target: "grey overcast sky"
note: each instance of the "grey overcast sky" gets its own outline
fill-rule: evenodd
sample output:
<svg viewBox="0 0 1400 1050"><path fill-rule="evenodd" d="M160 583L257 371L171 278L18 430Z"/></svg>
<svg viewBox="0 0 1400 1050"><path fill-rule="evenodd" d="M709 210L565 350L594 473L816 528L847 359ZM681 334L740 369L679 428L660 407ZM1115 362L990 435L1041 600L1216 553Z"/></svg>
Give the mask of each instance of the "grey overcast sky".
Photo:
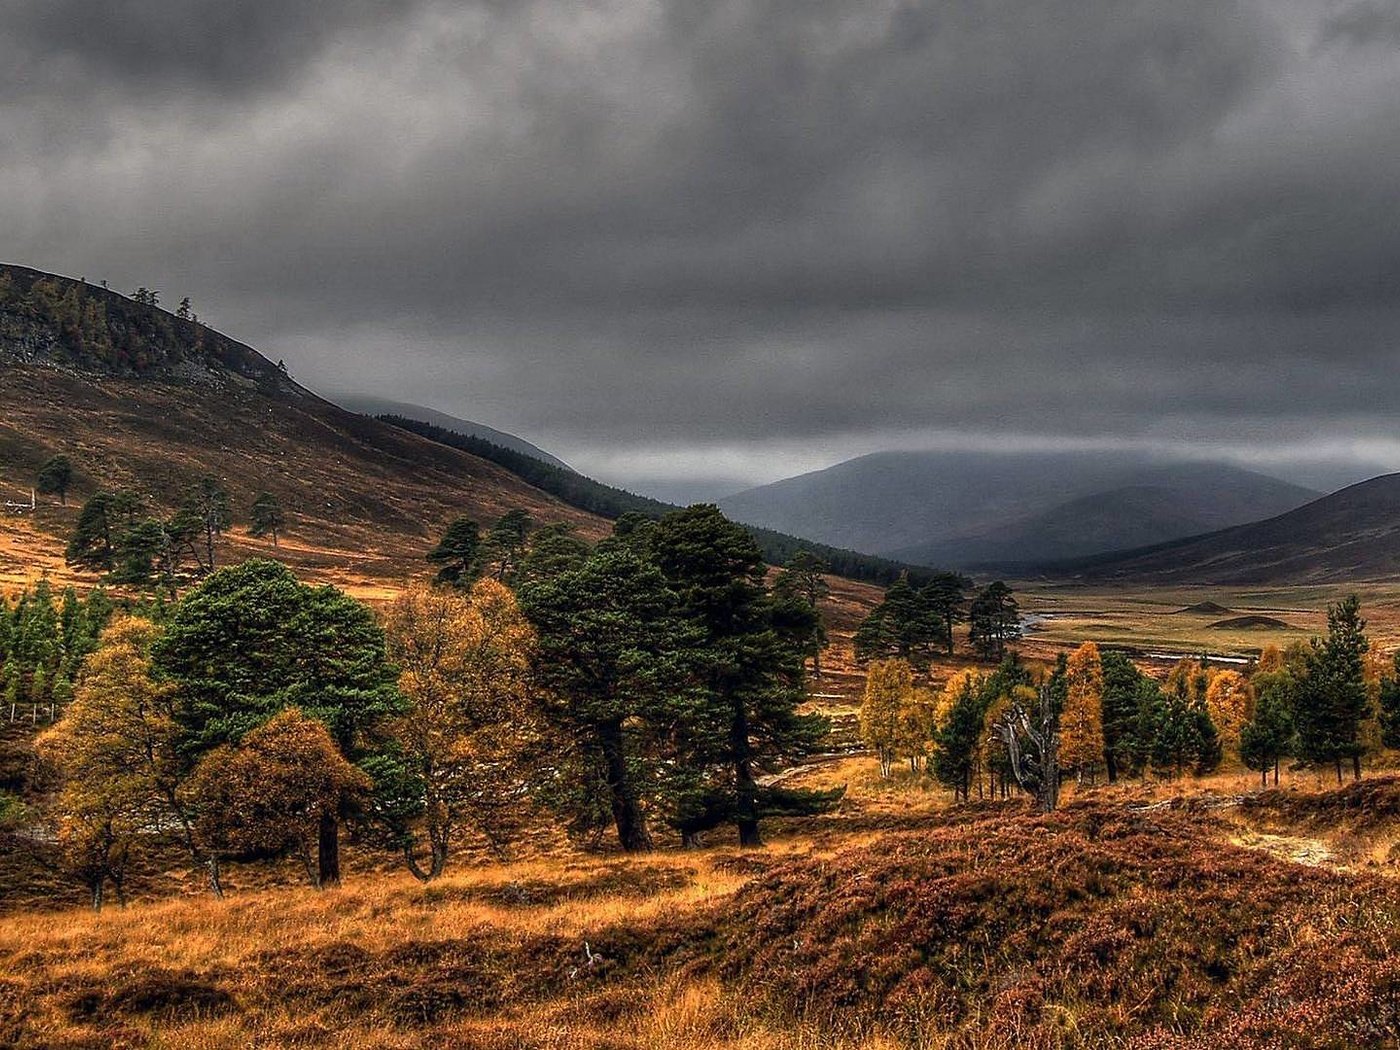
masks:
<svg viewBox="0 0 1400 1050"><path fill-rule="evenodd" d="M1314 484L1400 463L1400 3L1389 0L293 0L0 0L0 258L193 301L204 319L279 359L312 388L411 400L519 433L596 475L631 484L680 479L708 492L781 476L884 447L1132 447L1225 456Z"/></svg>

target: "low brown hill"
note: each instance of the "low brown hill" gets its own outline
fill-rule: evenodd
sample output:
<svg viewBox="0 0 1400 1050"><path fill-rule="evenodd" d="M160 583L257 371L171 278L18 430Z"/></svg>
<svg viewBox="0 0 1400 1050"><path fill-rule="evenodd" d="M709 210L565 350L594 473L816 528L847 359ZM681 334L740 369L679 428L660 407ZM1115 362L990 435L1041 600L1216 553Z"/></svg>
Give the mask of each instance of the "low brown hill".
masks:
<svg viewBox="0 0 1400 1050"><path fill-rule="evenodd" d="M1400 579L1400 474L1390 474L1359 483L1273 518L1156 546L1062 563L1044 570L1056 576L1141 583L1186 583L1227 585L1384 580Z"/></svg>
<svg viewBox="0 0 1400 1050"><path fill-rule="evenodd" d="M592 538L605 533L606 521L569 507L493 463L340 408L296 384L281 368L252 349L200 324L83 283L18 267L0 266L0 492L5 500L27 499L39 466L52 454L67 453L78 471L67 510L45 501L37 516L38 531L60 537L68 532L82 498L101 488L126 487L143 493L155 506L170 507L203 475L216 475L232 495L236 527L227 544L231 561L271 548L241 535L252 499L266 489L278 497L290 521L278 556L313 574L372 590L376 583L424 570L422 556L450 518L463 513L487 523L511 508L524 508L541 522L568 521ZM0 517L0 533L32 535L23 517Z"/></svg>
<svg viewBox="0 0 1400 1050"><path fill-rule="evenodd" d="M1209 624L1209 629L1233 630L1244 629L1285 630L1292 630L1297 629L1287 622L1275 617L1257 614L1251 614L1226 618Z"/></svg>
<svg viewBox="0 0 1400 1050"><path fill-rule="evenodd" d="M1234 610L1211 600L1205 600L1178 610L1178 614L1223 615L1231 614Z"/></svg>

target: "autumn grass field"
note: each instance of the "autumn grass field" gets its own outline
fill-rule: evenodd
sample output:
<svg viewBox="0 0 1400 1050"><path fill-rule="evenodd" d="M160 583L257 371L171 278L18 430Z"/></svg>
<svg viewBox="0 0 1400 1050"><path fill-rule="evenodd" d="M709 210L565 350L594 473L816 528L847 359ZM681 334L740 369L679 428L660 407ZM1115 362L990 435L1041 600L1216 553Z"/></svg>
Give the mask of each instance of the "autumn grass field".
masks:
<svg viewBox="0 0 1400 1050"><path fill-rule="evenodd" d="M1282 648L1292 641L1326 634L1326 606L1349 593L1358 593L1372 642L1387 650L1400 646L1400 582L1238 588L1218 587L1144 587L1140 588L1022 583L1014 585L1023 612L1030 617L1025 643L1031 653L1046 653L1092 639L1103 648L1126 647L1142 657L1160 653L1165 664L1182 655L1214 654L1249 658L1270 644ZM1256 617L1273 619L1287 626L1214 626L1229 621ZM1226 611L1195 611L1193 607L1209 604Z"/></svg>
<svg viewBox="0 0 1400 1050"><path fill-rule="evenodd" d="M0 918L0 1045L25 1048L433 1047L624 1050L887 1048L1382 1046L1400 1036L1400 884L1394 877L1400 780L1376 777L1337 792L1296 780L1289 790L1232 798L1248 777L1083 791L1053 817L1033 816L1019 801L950 807L944 794L905 777L881 782L871 759L853 758L812 771L810 784L847 783L851 789L839 812L774 825L767 848L742 852L728 843L628 857L547 846L503 863L471 855L430 886L384 866L354 868L342 889L320 893L293 884L239 888L222 902L184 891L95 915L80 909L33 911Z"/></svg>

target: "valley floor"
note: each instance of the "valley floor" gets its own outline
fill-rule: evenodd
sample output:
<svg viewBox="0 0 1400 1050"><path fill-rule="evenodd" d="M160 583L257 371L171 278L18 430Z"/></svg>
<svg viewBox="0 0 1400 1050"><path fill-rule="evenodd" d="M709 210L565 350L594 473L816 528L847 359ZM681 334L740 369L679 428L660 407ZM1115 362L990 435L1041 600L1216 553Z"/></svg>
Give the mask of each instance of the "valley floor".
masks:
<svg viewBox="0 0 1400 1050"><path fill-rule="evenodd" d="M464 856L445 878L424 887L396 870L359 868L340 890L322 893L290 885L240 888L222 903L186 893L93 914L77 909L22 912L0 919L0 1045L25 1048L134 1047L572 1048L642 1050L940 1047L1348 1047L1393 1045L1400 1032L1400 882L1396 879L1400 778L1378 777L1327 791L1310 778L1287 782L1283 791L1253 792L1251 777L1087 790L1052 817L1033 816L1019 800L950 807L944 794L901 777L881 782L870 759L851 758L808 771L809 784L848 783L848 798L836 814L773 825L767 849L745 852L728 845L623 858L539 843L509 864Z"/></svg>

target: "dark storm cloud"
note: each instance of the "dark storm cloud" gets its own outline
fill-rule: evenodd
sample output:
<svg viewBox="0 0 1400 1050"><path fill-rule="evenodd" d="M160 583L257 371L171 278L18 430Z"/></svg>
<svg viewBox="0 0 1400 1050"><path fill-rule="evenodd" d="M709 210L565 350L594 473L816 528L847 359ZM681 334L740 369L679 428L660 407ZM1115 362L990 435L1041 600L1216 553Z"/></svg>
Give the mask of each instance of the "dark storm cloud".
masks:
<svg viewBox="0 0 1400 1050"><path fill-rule="evenodd" d="M1394 45L1400 44L1400 4L1386 0L1363 0L1363 2L1347 4L1329 15L1324 23L1323 36L1325 42L1342 41L1356 45L1365 45L1374 43Z"/></svg>
<svg viewBox="0 0 1400 1050"><path fill-rule="evenodd" d="M971 433L986 441L1137 441L1306 457L1306 438L1384 435L1400 388L1393 364L1400 327L1400 67L1395 6L1371 0L1323 7L1300 0L961 0L651 0L202 4L152 0L113 5L1 3L0 57L12 57L0 84L0 226L17 261L195 295L206 316L288 362L311 384L419 400L556 443L571 461L631 473L774 474L889 443L936 443Z"/></svg>
<svg viewBox="0 0 1400 1050"><path fill-rule="evenodd" d="M3 81L8 95L41 90L155 96L176 90L230 94L275 90L342 32L391 20L410 8L409 0L292 0L244 2L225 0L112 0L96 4L88 0L6 0L1 6L6 42Z"/></svg>

